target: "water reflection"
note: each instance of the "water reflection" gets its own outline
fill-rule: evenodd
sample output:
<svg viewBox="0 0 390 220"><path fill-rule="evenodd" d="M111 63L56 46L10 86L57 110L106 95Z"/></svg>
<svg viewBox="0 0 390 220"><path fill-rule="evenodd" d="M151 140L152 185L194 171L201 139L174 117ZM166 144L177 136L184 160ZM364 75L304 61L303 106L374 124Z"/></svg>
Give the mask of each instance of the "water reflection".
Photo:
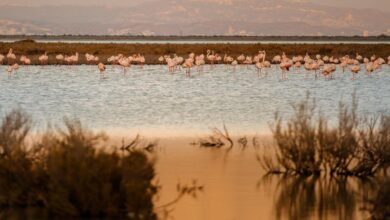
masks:
<svg viewBox="0 0 390 220"><path fill-rule="evenodd" d="M364 218L363 215L368 215L361 210L365 206L362 198L368 198L368 195L374 195L375 187L375 180L371 179L364 180L360 179L343 177L301 176L291 176L287 175L279 176L266 175L261 180L260 184L265 187L276 186L273 193L274 199L274 206L273 210L275 219L351 219Z"/></svg>

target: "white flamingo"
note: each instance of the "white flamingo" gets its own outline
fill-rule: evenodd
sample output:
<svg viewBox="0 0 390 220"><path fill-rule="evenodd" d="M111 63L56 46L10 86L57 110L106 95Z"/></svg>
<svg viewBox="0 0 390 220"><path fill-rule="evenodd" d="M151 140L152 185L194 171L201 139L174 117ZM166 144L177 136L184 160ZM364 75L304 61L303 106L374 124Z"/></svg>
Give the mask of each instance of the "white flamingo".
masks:
<svg viewBox="0 0 390 220"><path fill-rule="evenodd" d="M65 57L61 54L57 54L59 55L55 55L57 56L55 57L57 61L57 64L63 64L64 58Z"/></svg>
<svg viewBox="0 0 390 220"><path fill-rule="evenodd" d="M47 53L46 51L43 55L39 56L38 60L39 59L41 65L46 65L48 61L48 58Z"/></svg>

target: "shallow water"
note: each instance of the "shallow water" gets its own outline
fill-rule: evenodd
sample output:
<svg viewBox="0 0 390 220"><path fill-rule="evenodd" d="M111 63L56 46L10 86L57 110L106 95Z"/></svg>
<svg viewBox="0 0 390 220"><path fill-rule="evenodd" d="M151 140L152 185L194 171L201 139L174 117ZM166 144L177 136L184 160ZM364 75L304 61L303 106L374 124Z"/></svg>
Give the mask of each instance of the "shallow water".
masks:
<svg viewBox="0 0 390 220"><path fill-rule="evenodd" d="M367 215L360 210L363 183L356 179L330 181L312 178L284 178L280 177L266 178L255 157L257 153L252 147L245 151L235 148L227 154L227 149L202 149L189 145L198 135L208 131L208 127L221 126L224 121L233 135L269 132L268 123L272 121L274 112L278 109L286 118L293 112L290 103L304 99L307 90L316 98L320 110L334 121L338 111L338 102L341 98L350 104L351 94L355 91L359 99L359 113L376 113L390 110L390 70L387 65L370 77L362 72L352 81L350 73L342 73L338 70L335 80L315 79L313 74L307 74L304 69L292 70L285 81L280 81L280 71L276 66L268 70L268 76L259 79L253 66L249 69L238 67L235 71L219 65L212 70L208 65L203 73L194 72L191 78L185 77L184 73L168 74L165 66L147 66L143 69L134 66L123 76L121 68L108 66L105 79L101 78L95 66L51 66L39 67L21 67L16 75L9 78L4 71L5 67L0 67L0 110L2 114L16 107L21 107L33 117L36 126L43 128L47 123L60 124L64 116L79 118L92 129L105 130L119 138L138 131L145 135L170 137L159 141L156 166L158 180L163 187L160 199L156 201L156 205L165 204L176 196L176 183L186 184L195 179L206 188L196 199L186 197L174 206L174 210L170 215L176 219L217 219L367 219ZM175 136L191 136L192 138L179 138Z"/></svg>
<svg viewBox="0 0 390 220"><path fill-rule="evenodd" d="M257 151L250 147L243 152L237 145L230 152L227 148L217 149L206 149L188 145L188 140L183 139L181 143L176 139L169 141L162 141L158 155L157 166L157 174L159 182L162 186L161 198L156 201L156 206L169 202L177 195L176 184L190 184L194 178L199 185L205 186L204 193L199 193L195 199L188 196L183 199L173 207L175 209L169 214L176 219L186 219L190 220L207 219L219 220L232 219L241 220L270 219L342 219L347 220L368 219L368 213L361 210L364 206L362 195L371 195L377 187L373 182L365 181L355 178L326 178L286 176L266 176L260 165L255 158L255 154L261 154L261 150Z"/></svg>
<svg viewBox="0 0 390 220"><path fill-rule="evenodd" d="M211 127L225 125L237 135L248 133L268 133L275 111L280 111L283 116L288 117L292 112L291 103L304 99L307 90L316 99L319 110L332 119L337 116L339 100L351 103L351 95L355 90L359 101L359 110L362 114L383 112L390 110L390 69L385 64L382 69L370 76L361 72L355 80L351 80L351 73L335 73L336 80L315 79L313 73L309 74L303 69L291 71L286 81L280 81L280 69L275 66L268 70L268 76L259 79L254 68L238 67L235 71L222 66L212 68L206 65L204 73L193 72L191 78L185 77L184 73L168 74L165 66L146 66L142 69L134 66L123 76L121 68L108 66L104 79L99 76L96 66L68 66L23 67L9 79L4 67L0 67L0 114L19 106L31 114L37 127L44 127L48 123L61 124L64 116L78 118L93 129L118 133L130 130L140 132L145 135L178 136L203 134Z"/></svg>

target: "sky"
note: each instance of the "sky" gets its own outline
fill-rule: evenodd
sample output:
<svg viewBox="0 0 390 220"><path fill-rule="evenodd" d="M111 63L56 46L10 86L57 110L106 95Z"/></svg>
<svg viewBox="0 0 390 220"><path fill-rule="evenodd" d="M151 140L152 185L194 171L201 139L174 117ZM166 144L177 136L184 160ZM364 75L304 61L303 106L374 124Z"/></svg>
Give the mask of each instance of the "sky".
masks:
<svg viewBox="0 0 390 220"><path fill-rule="evenodd" d="M54 5L61 5L65 4L72 5L83 5L116 6L131 6L136 4L140 2L151 1L149 0L1 0L0 5L20 5L31 6ZM330 6L341 7L360 8L370 8L385 11L390 11L390 0L287 0L285 1L300 2L304 2L315 3ZM202 0L205 1L233 1L231 0ZM163 3L165 0L159 0ZM236 1L241 1L239 0L233 0ZM261 0L258 1L261 2Z"/></svg>
<svg viewBox="0 0 390 220"><path fill-rule="evenodd" d="M0 34L55 34L128 35L270 35L308 35L312 36L335 35L378 35L383 34L390 35L390 22L383 21L390 21L390 0L233 0L0 0ZM364 7L372 9L364 11Z"/></svg>

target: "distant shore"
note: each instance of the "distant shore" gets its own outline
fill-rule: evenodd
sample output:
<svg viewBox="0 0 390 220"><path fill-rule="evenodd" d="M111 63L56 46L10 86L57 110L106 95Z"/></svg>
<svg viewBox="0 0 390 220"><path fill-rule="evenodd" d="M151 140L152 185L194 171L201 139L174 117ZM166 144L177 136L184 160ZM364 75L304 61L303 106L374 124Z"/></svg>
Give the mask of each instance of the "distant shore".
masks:
<svg viewBox="0 0 390 220"><path fill-rule="evenodd" d="M367 41L365 42L376 41L383 42L390 41L390 36L385 35L373 36L366 36L368 37L360 36L129 36L107 35L0 35L0 41L5 40L11 40L16 41L28 39L37 40L51 40L55 41L66 40L98 40L131 41L199 41L352 41Z"/></svg>
<svg viewBox="0 0 390 220"><path fill-rule="evenodd" d="M0 42L0 54L6 55L11 47L19 60L21 55L25 55L29 57L32 65L39 64L38 57L47 51L49 58L48 65L54 65L59 64L55 58L56 54L71 55L77 52L81 55L78 64L91 64L95 65L97 63L87 63L84 54L89 53L99 57L99 61L108 64L107 58L114 55L122 54L128 56L135 54L141 54L145 56L146 60L146 64L161 64L158 60L159 56L176 54L179 56L187 57L189 53L202 54L206 54L207 50L212 50L224 57L224 53L237 58L240 54L249 55L257 54L261 50L266 50L267 54L267 60L272 60L273 56L282 54L284 51L288 56L303 55L307 53L312 56L318 54L330 56L339 57L346 55L353 57L358 53L364 57L370 57L375 54L375 55L386 59L390 54L390 44L386 43L370 44L334 44L310 43L279 44L243 43L231 44L220 43L190 44L173 44L161 43L145 44L97 43L40 43L33 40L25 40L16 42ZM7 59L1 64L7 64Z"/></svg>

